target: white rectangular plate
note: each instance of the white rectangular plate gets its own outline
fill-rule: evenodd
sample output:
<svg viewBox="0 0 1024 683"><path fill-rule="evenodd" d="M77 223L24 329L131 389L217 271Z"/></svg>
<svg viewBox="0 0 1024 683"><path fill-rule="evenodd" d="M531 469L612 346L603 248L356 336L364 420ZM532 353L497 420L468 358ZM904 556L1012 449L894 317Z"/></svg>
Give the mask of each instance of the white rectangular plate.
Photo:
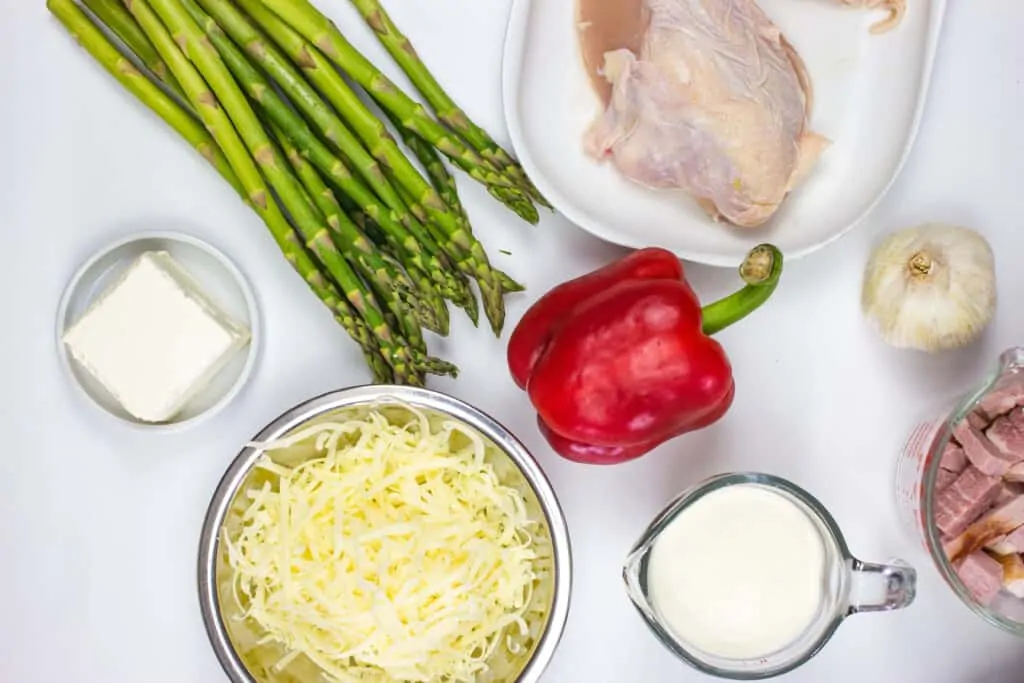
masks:
<svg viewBox="0 0 1024 683"><path fill-rule="evenodd" d="M527 172L557 209L584 229L608 241L632 247L663 246L686 259L718 266L736 266L752 245L768 241L778 245L790 260L816 251L854 228L882 198L901 168L912 145L922 113L947 0L910 0L906 17L897 29L882 35L870 34L868 26L881 17L878 13L849 8L834 0L761 0L761 5L806 61L815 89L811 128L834 141L808 179L791 194L770 222L756 229L738 229L722 223L716 224L683 193L651 190L624 179L610 163L598 163L583 154L582 135L600 111L600 103L590 87L579 53L575 27L575 0L514 0L505 49L503 73L504 106L514 147Z"/></svg>

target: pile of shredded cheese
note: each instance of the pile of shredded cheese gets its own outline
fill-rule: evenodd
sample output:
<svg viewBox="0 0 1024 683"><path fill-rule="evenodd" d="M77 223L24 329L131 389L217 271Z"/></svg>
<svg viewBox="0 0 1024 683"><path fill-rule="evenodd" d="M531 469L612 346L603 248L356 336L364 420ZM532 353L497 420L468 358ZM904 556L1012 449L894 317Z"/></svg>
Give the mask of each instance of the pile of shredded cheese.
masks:
<svg viewBox="0 0 1024 683"><path fill-rule="evenodd" d="M258 466L272 475L266 483L245 492L248 503L236 533L224 537L238 607L289 654L274 667L280 670L301 654L317 665L331 681L389 683L393 681L458 683L482 680L494 658L511 659L528 647L535 631L525 622L537 574L536 523L529 518L520 490L504 485L485 456L488 447L477 433L451 420L432 425L426 416L410 407L408 423L396 424L376 410L352 419L318 424L278 442L260 445L268 452L312 441L317 455L294 468L283 466L262 455Z"/></svg>

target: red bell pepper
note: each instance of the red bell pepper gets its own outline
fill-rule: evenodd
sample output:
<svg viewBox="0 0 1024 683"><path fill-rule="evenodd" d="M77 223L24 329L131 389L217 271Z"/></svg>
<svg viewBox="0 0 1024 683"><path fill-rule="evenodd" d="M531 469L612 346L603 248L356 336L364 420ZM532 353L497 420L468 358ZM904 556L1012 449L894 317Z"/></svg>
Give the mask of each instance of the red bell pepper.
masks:
<svg viewBox="0 0 1024 683"><path fill-rule="evenodd" d="M680 433L627 445L606 446L589 444L568 439L552 430L539 415L537 419L539 430L556 453L569 460L589 464L615 464L639 458L668 440L688 431L694 431L714 423L726 413L731 405L734 393L734 385L728 396L719 403L718 410L710 412L700 423L688 425L689 428Z"/></svg>
<svg viewBox="0 0 1024 683"><path fill-rule="evenodd" d="M509 367L514 381L524 390L533 367L554 331L557 324L564 317L566 312L585 300L623 281L629 280L660 279L680 280L684 272L678 258L667 250L656 248L647 248L636 251L625 257L597 270L559 285L543 296L525 313L510 338L507 355Z"/></svg>
<svg viewBox="0 0 1024 683"><path fill-rule="evenodd" d="M609 464L637 458L673 437L710 425L722 417L730 406L735 392L730 364L722 347L708 336L748 315L770 297L778 283L783 261L781 253L771 245L760 245L750 252L739 271L747 285L736 293L702 309L695 294L682 277L682 269L676 257L661 249L643 249L609 266L555 288L528 311L511 337L508 353L509 367L517 384L526 389L537 412L541 431L554 449L568 459L583 462Z"/></svg>

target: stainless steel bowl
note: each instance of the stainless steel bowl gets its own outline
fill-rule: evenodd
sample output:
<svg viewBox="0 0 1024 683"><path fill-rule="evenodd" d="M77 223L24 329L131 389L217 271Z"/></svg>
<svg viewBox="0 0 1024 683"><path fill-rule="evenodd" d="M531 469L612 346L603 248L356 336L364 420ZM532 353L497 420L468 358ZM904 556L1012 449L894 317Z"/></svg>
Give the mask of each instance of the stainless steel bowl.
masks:
<svg viewBox="0 0 1024 683"><path fill-rule="evenodd" d="M283 414L252 439L262 443L286 436L299 429L355 411L403 405L412 406L432 416L456 420L476 430L492 447L488 456L505 484L518 487L523 493L532 516L543 524L534 541L550 544L551 569L545 574L552 583L548 590L535 592L551 602L545 606L546 619L530 649L514 664L517 670L494 679L492 683L536 683L551 659L566 625L571 587L571 552L565 517L548 479L522 444L508 430L486 414L454 398L430 390L396 386L363 386L332 392L305 402ZM262 634L256 625L240 614L231 591L232 578L221 539L226 526L229 530L245 502L239 495L255 475L253 466L263 451L248 446L238 454L215 491L202 530L198 564L199 594L203 619L218 660L233 683L316 683L325 680L316 666L301 657L280 672L268 665L286 653L276 645L259 643ZM283 455L273 454L274 459L284 458L291 466L312 455L312 448L298 451L289 448Z"/></svg>

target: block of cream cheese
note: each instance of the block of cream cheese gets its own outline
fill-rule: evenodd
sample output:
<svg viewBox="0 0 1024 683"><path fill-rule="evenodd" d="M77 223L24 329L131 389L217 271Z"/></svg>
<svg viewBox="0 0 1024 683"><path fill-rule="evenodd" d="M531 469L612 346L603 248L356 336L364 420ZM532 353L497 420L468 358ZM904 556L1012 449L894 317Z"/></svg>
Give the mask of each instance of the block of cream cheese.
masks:
<svg viewBox="0 0 1024 683"><path fill-rule="evenodd" d="M165 251L150 251L139 256L120 278L103 293L65 334L63 339L72 356L111 394L130 415L143 422L158 423L171 421L250 340L250 331L216 306L201 290L198 282Z"/></svg>

